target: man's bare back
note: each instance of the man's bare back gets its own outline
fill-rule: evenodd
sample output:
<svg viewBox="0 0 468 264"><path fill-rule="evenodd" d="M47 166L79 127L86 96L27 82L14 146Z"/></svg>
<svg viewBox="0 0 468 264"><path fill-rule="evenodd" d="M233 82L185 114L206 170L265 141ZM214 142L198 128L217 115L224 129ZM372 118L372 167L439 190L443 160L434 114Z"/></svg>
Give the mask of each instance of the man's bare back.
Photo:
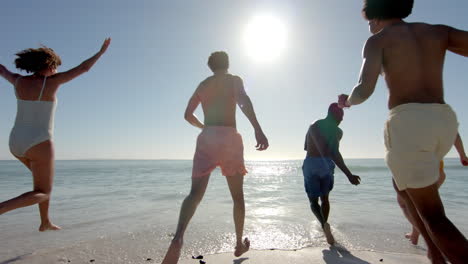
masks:
<svg viewBox="0 0 468 264"><path fill-rule="evenodd" d="M235 118L236 110L236 105L238 101L240 93L244 93L244 90L241 78L227 73L217 73L206 79L200 84L195 93L200 99L204 114L204 122L205 126L221 126L236 127L236 122Z"/></svg>
<svg viewBox="0 0 468 264"><path fill-rule="evenodd" d="M342 130L336 124L323 119L315 122L310 126L306 136L305 144L305 148L308 157L323 157L332 158L338 146L343 134Z"/></svg>
<svg viewBox="0 0 468 264"><path fill-rule="evenodd" d="M448 46L450 27L439 25L435 26L421 23L407 23L403 22L384 29L379 33L374 36L381 44L383 51L383 70L385 75L385 79L390 90L389 107L390 109L398 105L412 102L421 103L444 103L443 94L442 74L445 55Z"/></svg>
<svg viewBox="0 0 468 264"><path fill-rule="evenodd" d="M389 91L388 107L391 109L401 104L414 103L433 103L444 104L443 79L443 69L446 52L448 50L463 56L468 56L466 45L468 41L468 32L443 25L431 25L423 23L407 23L402 20L397 19L388 21L386 26L380 32L376 33L368 39L363 52L364 62L361 72L360 81L347 104L357 105L363 102L374 92L379 73L383 72ZM370 21L369 25L372 32L376 22ZM341 97L342 105L348 97Z"/></svg>
<svg viewBox="0 0 468 264"><path fill-rule="evenodd" d="M402 20L411 14L414 0L364 0L362 14L369 23L369 29L373 35L367 40L363 52L363 62L359 82L354 88L350 96L343 94L339 96L339 107L349 107L360 104L367 100L374 92L379 73L383 70L390 95L388 105L390 109L389 117L385 124L384 135L387 164L392 173L395 190L402 197L409 210L414 223L425 239L428 250L428 258L434 263L465 263L468 256L468 242L464 236L445 215L437 186L439 163L449 151L455 141L458 130L458 123L455 112L444 102L443 69L445 55L447 50L463 56L468 56L468 32L443 25L432 25L421 23L407 23Z"/></svg>

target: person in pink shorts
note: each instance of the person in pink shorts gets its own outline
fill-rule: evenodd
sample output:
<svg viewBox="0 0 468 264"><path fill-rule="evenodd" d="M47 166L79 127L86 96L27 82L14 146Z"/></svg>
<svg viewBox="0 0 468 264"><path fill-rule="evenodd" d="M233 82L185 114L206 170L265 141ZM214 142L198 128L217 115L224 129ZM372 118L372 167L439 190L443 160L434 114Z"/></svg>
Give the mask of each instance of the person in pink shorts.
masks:
<svg viewBox="0 0 468 264"><path fill-rule="evenodd" d="M261 151L269 147L268 141L257 120L251 100L245 92L242 79L237 76L228 73L229 61L227 53L223 52L213 52L208 60L208 65L214 74L201 82L188 103L185 113L185 119L192 125L203 130L198 137L193 163L192 178L192 185L190 193L183 202L175 235L161 264L174 264L178 263L183 243L183 237L190 220L194 214L198 205L203 197L212 171L219 166L227 181L234 205L234 217L236 236L237 241L234 254L237 257L249 250L250 241L246 238L242 241L245 215L245 207L243 191L243 179L247 171L244 164L242 136L236 131L236 105L238 105L249 120L254 129L257 143L256 148ZM204 124L193 113L201 102L204 115Z"/></svg>

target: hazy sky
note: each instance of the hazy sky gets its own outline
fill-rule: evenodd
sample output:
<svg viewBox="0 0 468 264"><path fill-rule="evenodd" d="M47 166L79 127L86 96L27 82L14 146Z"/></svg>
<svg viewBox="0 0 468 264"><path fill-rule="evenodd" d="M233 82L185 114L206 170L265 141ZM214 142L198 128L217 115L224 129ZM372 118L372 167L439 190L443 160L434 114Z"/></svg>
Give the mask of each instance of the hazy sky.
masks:
<svg viewBox="0 0 468 264"><path fill-rule="evenodd" d="M325 117L328 105L341 93L348 93L356 83L360 69L362 45L369 36L367 23L361 16L362 1L333 0L329 1L307 0L286 1L178 0L156 1L144 0L86 0L74 1L52 0L17 0L2 2L0 13L1 36L0 62L14 72L14 54L20 50L44 44L54 49L62 58L61 71L74 67L98 51L105 37L112 37L112 44L106 53L90 72L62 86L59 92L55 129L56 159L91 159L96 158L127 159L192 159L198 130L190 125L182 118L188 100L199 82L211 74L205 62L212 51L223 50L229 52L231 63L230 72L243 78L248 93L253 101L257 116L272 146L265 152L256 152L253 130L245 117L238 111L238 129L244 137L246 159L298 159L304 157L303 142L308 125L316 119ZM388 111L386 107L387 89L381 78L375 93L366 103L346 111L342 127L345 135L340 146L344 158L384 157L383 127ZM247 26L252 19L264 15L275 17L284 27L284 49L273 60L261 61L251 56L251 47L245 41ZM468 110L466 106L468 82L468 59L448 53L445 69L445 97L458 114L461 135L468 143ZM448 24L463 29L468 30L468 0L416 0L413 14L406 20ZM0 83L0 159L12 159L8 146L8 138L16 113L16 103L12 86L1 78ZM197 115L203 116L199 108Z"/></svg>

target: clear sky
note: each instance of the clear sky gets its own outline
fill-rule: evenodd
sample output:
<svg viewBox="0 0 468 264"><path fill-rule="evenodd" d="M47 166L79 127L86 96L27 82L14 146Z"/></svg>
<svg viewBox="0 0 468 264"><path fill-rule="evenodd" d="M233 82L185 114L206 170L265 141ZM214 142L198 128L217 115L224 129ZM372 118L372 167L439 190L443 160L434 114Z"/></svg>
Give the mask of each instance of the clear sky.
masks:
<svg viewBox="0 0 468 264"><path fill-rule="evenodd" d="M0 62L14 72L14 54L20 50L44 44L54 49L63 59L59 72L73 67L97 52L105 37L112 37L112 43L107 52L89 72L62 86L59 92L55 129L56 159L192 159L198 130L182 118L188 100L199 82L211 74L205 62L212 51L223 50L229 52L231 64L230 72L243 78L248 93L253 101L257 116L270 142L270 148L265 152L256 152L253 130L245 117L238 110L238 130L243 134L246 159L298 159L304 157L303 142L308 125L316 119L325 117L328 105L341 93L349 93L357 81L361 63L361 47L369 35L367 23L361 16L362 1L339 1L299 0L291 1L215 0L163 0L159 1L141 0L87 0L73 1L51 0L18 0L2 2L0 10L1 37ZM383 126L387 116L386 100L388 95L384 81L380 79L374 95L366 102L347 111L341 128L345 131L340 150L345 158L380 158L384 157ZM270 60L263 61L253 58L244 38L250 20L260 15L268 15L280 21L285 35L284 48L281 53ZM466 106L468 82L468 59L448 53L445 69L445 99L457 112L460 123L460 134L468 143L468 110ZM468 0L416 0L413 14L406 20L448 24L463 29L468 30ZM12 86L1 78L0 83L0 159L12 159L8 146L8 138L16 113L16 103ZM203 116L199 108L197 115Z"/></svg>

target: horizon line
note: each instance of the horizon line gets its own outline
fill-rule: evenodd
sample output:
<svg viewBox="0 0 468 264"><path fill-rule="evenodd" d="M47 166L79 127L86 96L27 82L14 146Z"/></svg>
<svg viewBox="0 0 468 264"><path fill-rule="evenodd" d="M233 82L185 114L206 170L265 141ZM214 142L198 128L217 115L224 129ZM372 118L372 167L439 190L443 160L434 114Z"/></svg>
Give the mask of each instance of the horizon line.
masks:
<svg viewBox="0 0 468 264"><path fill-rule="evenodd" d="M55 161L192 161L193 159L182 159L160 158L148 159L126 158L78 158L76 159L55 159ZM305 158L293 158L289 159L245 159L245 161L295 161L302 160ZM381 157L366 157L364 158L346 158L343 160L357 160L361 159L374 160L381 160L385 158ZM0 161L15 161L18 159L0 159ZM449 156L451 157L445 157L445 159L454 159L459 157L455 157Z"/></svg>

